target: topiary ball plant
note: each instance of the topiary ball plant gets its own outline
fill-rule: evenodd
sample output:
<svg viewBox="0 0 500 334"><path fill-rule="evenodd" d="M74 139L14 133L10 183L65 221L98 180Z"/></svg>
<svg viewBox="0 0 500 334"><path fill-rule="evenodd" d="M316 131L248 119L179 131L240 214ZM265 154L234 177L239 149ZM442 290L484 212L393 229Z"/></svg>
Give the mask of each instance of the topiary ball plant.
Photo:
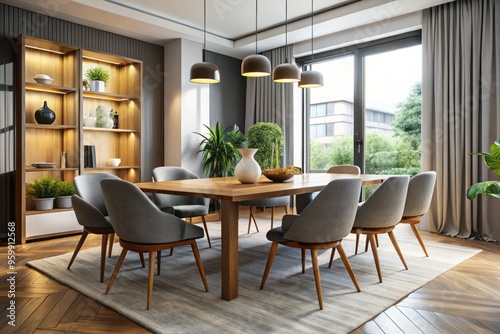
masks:
<svg viewBox="0 0 500 334"><path fill-rule="evenodd" d="M260 122L251 126L248 130L247 136L249 148L257 148L258 150L254 156L255 160L260 164L262 170L270 168L280 167L283 154L283 148L284 138L282 130L276 123L264 122Z"/></svg>

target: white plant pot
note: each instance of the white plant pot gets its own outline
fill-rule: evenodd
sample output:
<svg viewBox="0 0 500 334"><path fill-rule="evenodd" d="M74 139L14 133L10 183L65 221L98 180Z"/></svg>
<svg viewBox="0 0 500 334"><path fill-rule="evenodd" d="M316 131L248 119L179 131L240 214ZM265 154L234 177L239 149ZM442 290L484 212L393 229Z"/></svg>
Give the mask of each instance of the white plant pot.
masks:
<svg viewBox="0 0 500 334"><path fill-rule="evenodd" d="M36 210L41 211L52 210L54 206L54 198L36 198L35 200L34 198L36 209Z"/></svg>
<svg viewBox="0 0 500 334"><path fill-rule="evenodd" d="M91 89L91 91L100 92L105 92L105 85L104 81L90 81Z"/></svg>
<svg viewBox="0 0 500 334"><path fill-rule="evenodd" d="M259 178L261 174L261 168L254 158L254 156L258 149L250 148L240 148L239 151L242 155L242 159L238 163L235 168L235 175L238 180L242 183L255 183Z"/></svg>
<svg viewBox="0 0 500 334"><path fill-rule="evenodd" d="M83 119L83 123L84 127L96 127L96 121L97 121L96 117L84 117Z"/></svg>
<svg viewBox="0 0 500 334"><path fill-rule="evenodd" d="M71 197L73 196L59 196L55 198L55 200L54 204L56 208L72 208L72 204Z"/></svg>

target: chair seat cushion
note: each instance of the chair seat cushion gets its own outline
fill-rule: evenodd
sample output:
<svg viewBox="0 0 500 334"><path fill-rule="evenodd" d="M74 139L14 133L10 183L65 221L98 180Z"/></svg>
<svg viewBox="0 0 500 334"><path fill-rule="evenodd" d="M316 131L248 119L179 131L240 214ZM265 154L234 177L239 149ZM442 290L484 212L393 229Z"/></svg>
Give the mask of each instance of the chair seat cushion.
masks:
<svg viewBox="0 0 500 334"><path fill-rule="evenodd" d="M282 227L280 226L267 231L266 238L270 241L282 242L286 241L283 237Z"/></svg>
<svg viewBox="0 0 500 334"><path fill-rule="evenodd" d="M260 199L241 201L240 204L245 206L264 207L275 207L288 205L290 201L290 197L288 196L284 196L280 197L277 197Z"/></svg>
<svg viewBox="0 0 500 334"><path fill-rule="evenodd" d="M203 216L208 214L208 207L207 207L203 205L178 205L180 206L175 206L174 205L172 214L180 218L186 218L199 216ZM164 211L163 208L162 211Z"/></svg>

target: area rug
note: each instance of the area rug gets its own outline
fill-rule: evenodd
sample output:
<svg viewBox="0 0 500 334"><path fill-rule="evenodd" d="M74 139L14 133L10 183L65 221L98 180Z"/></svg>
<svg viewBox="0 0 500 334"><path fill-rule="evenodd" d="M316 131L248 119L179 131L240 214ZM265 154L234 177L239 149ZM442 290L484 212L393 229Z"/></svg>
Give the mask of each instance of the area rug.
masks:
<svg viewBox="0 0 500 334"><path fill-rule="evenodd" d="M205 293L190 247L176 248L172 257L166 251L162 256L162 273L154 277L154 287L151 311L146 310L147 278L147 267L142 269L138 255L129 252L109 294L105 296L104 291L121 249L117 243L114 248L112 258L107 260L105 283L98 281L100 247L80 252L71 269L65 269L72 254L31 261L28 265L120 313L154 333L348 333L388 308L413 291L465 260L477 254L481 250L429 242L425 243L431 257L425 257L417 241L410 236L402 237L396 235L409 269L405 270L387 237L381 236L379 251L384 282L379 284L371 252L354 254L354 236L344 239L343 244L361 288L361 293L356 291L340 259L336 257L332 268L327 267L331 251L322 252L319 256L321 278L323 290L324 310L319 309L309 254L305 274L301 273L300 250L280 245L264 290L259 289L270 246L265 236L269 221L264 219L259 219L260 233L246 234L246 219L240 220L239 286L239 298L229 302L220 299L220 224L208 223L213 247L209 249L205 237L198 242L207 277L210 291Z"/></svg>

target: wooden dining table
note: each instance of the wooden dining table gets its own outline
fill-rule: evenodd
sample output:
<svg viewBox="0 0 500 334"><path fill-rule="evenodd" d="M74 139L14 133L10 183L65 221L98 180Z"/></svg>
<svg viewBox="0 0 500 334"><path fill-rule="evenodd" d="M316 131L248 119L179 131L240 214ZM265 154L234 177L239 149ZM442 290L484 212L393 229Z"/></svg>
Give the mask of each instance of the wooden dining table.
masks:
<svg viewBox="0 0 500 334"><path fill-rule="evenodd" d="M238 233L239 205L240 201L301 194L319 191L330 182L336 179L354 177L350 174L316 173L304 173L284 182L272 182L262 175L256 183L250 184L242 184L234 177L207 178L156 182L147 182L135 183L143 192L150 192L212 198L219 199L221 203L221 294L221 298L229 301L238 297ZM388 176L361 174L363 185L382 183Z"/></svg>

